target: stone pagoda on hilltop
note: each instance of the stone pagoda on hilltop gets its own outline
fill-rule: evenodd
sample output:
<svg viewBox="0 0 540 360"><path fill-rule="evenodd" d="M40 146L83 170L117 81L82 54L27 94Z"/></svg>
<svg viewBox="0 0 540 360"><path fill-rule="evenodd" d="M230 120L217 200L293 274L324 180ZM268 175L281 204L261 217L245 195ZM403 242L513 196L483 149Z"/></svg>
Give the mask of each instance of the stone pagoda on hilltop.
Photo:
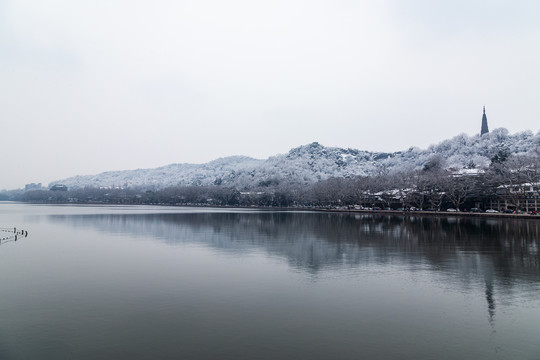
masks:
<svg viewBox="0 0 540 360"><path fill-rule="evenodd" d="M481 127L481 132L480 134L481 136L489 132L487 121L487 117L485 111L485 105L483 108L482 124Z"/></svg>

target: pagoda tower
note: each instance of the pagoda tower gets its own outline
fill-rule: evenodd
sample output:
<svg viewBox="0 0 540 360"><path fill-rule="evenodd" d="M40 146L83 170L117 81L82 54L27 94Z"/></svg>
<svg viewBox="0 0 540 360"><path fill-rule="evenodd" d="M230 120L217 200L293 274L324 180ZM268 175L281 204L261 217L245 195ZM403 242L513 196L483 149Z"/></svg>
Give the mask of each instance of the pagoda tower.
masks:
<svg viewBox="0 0 540 360"><path fill-rule="evenodd" d="M480 134L481 136L489 132L487 121L487 117L485 111L485 105L483 108L482 124L481 127L481 132Z"/></svg>

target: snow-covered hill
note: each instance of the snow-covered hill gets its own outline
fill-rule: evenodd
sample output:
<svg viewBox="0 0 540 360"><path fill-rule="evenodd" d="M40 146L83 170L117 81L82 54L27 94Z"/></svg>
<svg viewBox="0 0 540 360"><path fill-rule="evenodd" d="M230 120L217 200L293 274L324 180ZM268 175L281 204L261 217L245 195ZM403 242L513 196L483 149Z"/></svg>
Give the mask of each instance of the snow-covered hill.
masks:
<svg viewBox="0 0 540 360"><path fill-rule="evenodd" d="M54 182L49 185L64 184L73 189L89 186L96 187L142 187L156 189L179 185L214 185L234 186L241 190L274 185L281 183L308 184L333 177L348 177L358 175L370 175L420 169L436 156L446 168L462 169L469 168L484 168L489 165L493 156L502 151L509 153L525 153L531 151L540 151L540 132L535 135L529 131L510 135L507 130L501 128L483 136L469 136L462 134L423 150L412 146L409 150L392 153L382 153L323 146L316 142L292 149L286 154L277 155L264 160L259 160L244 156L235 156L222 158L203 164L172 164L157 168L119 171L111 171L95 175L76 176Z"/></svg>

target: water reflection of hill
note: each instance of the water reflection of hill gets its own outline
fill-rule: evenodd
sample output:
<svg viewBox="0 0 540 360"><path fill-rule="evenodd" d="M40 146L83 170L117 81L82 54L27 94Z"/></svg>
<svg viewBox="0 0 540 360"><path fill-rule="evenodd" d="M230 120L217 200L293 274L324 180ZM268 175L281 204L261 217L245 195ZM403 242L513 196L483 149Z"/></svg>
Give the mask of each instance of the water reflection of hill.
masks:
<svg viewBox="0 0 540 360"><path fill-rule="evenodd" d="M522 293L536 294L540 286L540 257L539 253L540 221L520 219L495 219L448 217L411 217L356 214L269 212L189 212L182 213L50 215L52 221L65 223L77 228L87 227L108 233L126 235L133 237L157 239L171 245L188 244L197 244L233 254L240 254L252 251L263 251L270 255L286 259L293 268L316 275L329 269L365 267L370 270L375 265L388 266L411 271L426 269L443 277L445 283L454 284L464 289L481 287L485 295L490 323L495 319L496 298L511 296L516 287L520 287Z"/></svg>
<svg viewBox="0 0 540 360"><path fill-rule="evenodd" d="M285 257L292 266L313 272L336 266L350 266L374 263L395 263L422 266L428 265L466 277L471 274L490 272L497 277L537 281L540 277L539 239L540 225L537 221L518 220L412 217L347 214L269 212L265 213L221 213L187 213L79 215L51 215L52 221L67 222L77 227L86 226L110 233L129 234L136 237L153 237L172 245L182 243L198 243L225 251L240 252L261 249L273 255Z"/></svg>

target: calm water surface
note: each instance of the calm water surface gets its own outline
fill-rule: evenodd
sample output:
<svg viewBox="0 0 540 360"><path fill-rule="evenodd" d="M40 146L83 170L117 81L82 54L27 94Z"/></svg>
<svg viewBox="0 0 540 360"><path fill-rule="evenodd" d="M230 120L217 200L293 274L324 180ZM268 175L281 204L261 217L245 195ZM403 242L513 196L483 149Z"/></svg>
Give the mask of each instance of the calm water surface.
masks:
<svg viewBox="0 0 540 360"><path fill-rule="evenodd" d="M0 243L0 359L464 359L540 359L540 220L433 218L371 215L145 207L44 206L0 203L0 228L18 227L29 231L29 237Z"/></svg>

